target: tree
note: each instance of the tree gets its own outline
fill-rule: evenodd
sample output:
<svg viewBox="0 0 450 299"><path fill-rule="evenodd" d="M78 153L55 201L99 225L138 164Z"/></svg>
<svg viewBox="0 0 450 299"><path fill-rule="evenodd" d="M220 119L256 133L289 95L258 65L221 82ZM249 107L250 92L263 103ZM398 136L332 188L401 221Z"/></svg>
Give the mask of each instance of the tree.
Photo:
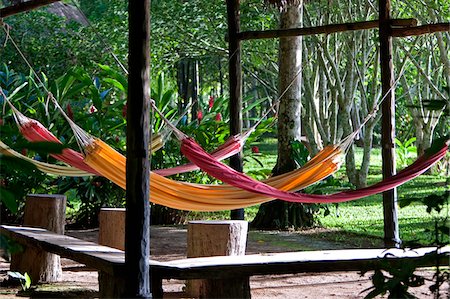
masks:
<svg viewBox="0 0 450 299"><path fill-rule="evenodd" d="M276 165L272 171L274 175L279 175L293 170L298 166L294 158L292 145L294 141L301 141L301 97L302 37L290 37L288 38L280 38L279 49L279 87L278 91L281 96L278 113L278 156ZM261 205L257 215L253 221L252 225L259 228L268 228L283 229L292 226L296 227L309 226L312 224L312 214L300 204L294 204L278 201L274 201ZM280 29L300 27L302 23L302 15L303 1L293 1L281 10L280 23Z"/></svg>

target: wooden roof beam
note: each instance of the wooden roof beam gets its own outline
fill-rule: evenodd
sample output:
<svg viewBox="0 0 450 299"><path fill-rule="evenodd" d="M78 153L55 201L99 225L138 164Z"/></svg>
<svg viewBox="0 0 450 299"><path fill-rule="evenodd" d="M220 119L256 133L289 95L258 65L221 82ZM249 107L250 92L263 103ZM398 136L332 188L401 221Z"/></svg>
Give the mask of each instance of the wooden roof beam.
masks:
<svg viewBox="0 0 450 299"><path fill-rule="evenodd" d="M240 40L263 39L296 36L300 36L320 34L330 34L340 32L362 30L373 29L379 27L379 20L372 20L370 21L365 21L349 23L334 24L312 27L274 30L256 31L246 31L238 33L238 37ZM407 19L391 19L391 27L403 27L399 29L417 26L417 20L413 18Z"/></svg>
<svg viewBox="0 0 450 299"><path fill-rule="evenodd" d="M10 6L0 9L0 18L4 18L20 13L32 10L42 6L48 5L55 2L59 2L61 0L31 0L29 1L20 3L16 5Z"/></svg>
<svg viewBox="0 0 450 299"><path fill-rule="evenodd" d="M404 28L392 28L391 36L398 37L416 36L433 33L440 32L450 32L450 22L448 23L439 23L416 26Z"/></svg>

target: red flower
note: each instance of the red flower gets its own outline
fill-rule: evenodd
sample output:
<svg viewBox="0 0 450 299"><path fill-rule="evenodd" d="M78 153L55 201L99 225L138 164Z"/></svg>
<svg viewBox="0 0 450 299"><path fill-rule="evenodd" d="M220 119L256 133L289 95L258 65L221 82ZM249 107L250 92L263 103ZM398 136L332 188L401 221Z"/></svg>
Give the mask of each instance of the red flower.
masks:
<svg viewBox="0 0 450 299"><path fill-rule="evenodd" d="M21 151L21 154L25 156L27 155L27 149L23 148Z"/></svg>
<svg viewBox="0 0 450 299"><path fill-rule="evenodd" d="M209 98L209 109L213 109L212 108L214 104L214 98L215 97L211 96Z"/></svg>
<svg viewBox="0 0 450 299"><path fill-rule="evenodd" d="M67 111L67 114L70 119L73 120L74 118L73 112L71 106L69 102L66 107Z"/></svg>
<svg viewBox="0 0 450 299"><path fill-rule="evenodd" d="M115 138L115 142L118 143L119 143L120 139L117 135Z"/></svg>
<svg viewBox="0 0 450 299"><path fill-rule="evenodd" d="M215 120L218 121L222 121L222 117L221 113L217 113L215 117Z"/></svg>
<svg viewBox="0 0 450 299"><path fill-rule="evenodd" d="M123 107L122 111L122 115L125 119L126 118L127 112L127 102Z"/></svg>
<svg viewBox="0 0 450 299"><path fill-rule="evenodd" d="M96 107L93 105L91 105L89 109L89 113L92 114L98 111Z"/></svg>
<svg viewBox="0 0 450 299"><path fill-rule="evenodd" d="M251 151L252 149L252 153L259 153L259 148L256 146L252 146Z"/></svg>
<svg viewBox="0 0 450 299"><path fill-rule="evenodd" d="M203 116L203 114L201 110L198 110L197 113L197 120L200 121L202 120Z"/></svg>

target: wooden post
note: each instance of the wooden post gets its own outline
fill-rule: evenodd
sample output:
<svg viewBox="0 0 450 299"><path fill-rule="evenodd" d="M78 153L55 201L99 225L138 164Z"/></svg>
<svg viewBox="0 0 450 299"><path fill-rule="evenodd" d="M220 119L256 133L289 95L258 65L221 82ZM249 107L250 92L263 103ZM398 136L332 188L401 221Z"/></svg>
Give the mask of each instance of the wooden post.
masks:
<svg viewBox="0 0 450 299"><path fill-rule="evenodd" d="M187 258L215 256L240 255L245 255L248 226L247 221L231 220L226 221L192 221L188 223L187 252ZM187 282L187 294L190 296L204 298L250 298L249 276L237 276L229 279L191 280Z"/></svg>
<svg viewBox="0 0 450 299"><path fill-rule="evenodd" d="M124 208L101 208L99 215L99 229L98 244L103 245L121 250L125 250L125 212L126 212Z"/></svg>
<svg viewBox="0 0 450 299"><path fill-rule="evenodd" d="M149 120L150 80L150 0L134 1L128 0L129 45L128 62L129 67L128 86L127 137L126 189L125 268L124 288L125 292L121 297L138 298L151 298L150 285L150 268L149 264L150 254L150 224L149 181L150 167L149 158L150 124Z"/></svg>
<svg viewBox="0 0 450 299"><path fill-rule="evenodd" d="M395 162L395 99L392 87L394 84L392 40L390 21L390 0L379 0L379 25L381 74L382 90L382 94L385 98L382 104L381 133L382 156L383 160L382 167L383 179L391 177L396 173ZM384 227L384 241L386 247L399 247L400 243L397 210L397 189L395 188L383 193Z"/></svg>
<svg viewBox="0 0 450 299"><path fill-rule="evenodd" d="M240 41L238 38L238 34L240 30L240 23L239 0L226 0L227 12L229 51L229 78L230 100L229 106L230 112L230 134L233 136L241 133L242 129L242 81L241 58L241 50ZM240 172L243 172L243 165L242 154L238 153L230 158L230 167ZM244 209L231 210L231 219L240 220L244 220Z"/></svg>
<svg viewBox="0 0 450 299"><path fill-rule="evenodd" d="M59 234L64 234L66 198L64 195L48 195L30 194L26 196L24 216L24 226L43 228ZM40 282L54 282L59 280L62 275L62 270L59 255L48 253L44 251L32 248L24 248L23 252L13 254L11 258L11 271L16 271L22 273L28 273L33 284Z"/></svg>

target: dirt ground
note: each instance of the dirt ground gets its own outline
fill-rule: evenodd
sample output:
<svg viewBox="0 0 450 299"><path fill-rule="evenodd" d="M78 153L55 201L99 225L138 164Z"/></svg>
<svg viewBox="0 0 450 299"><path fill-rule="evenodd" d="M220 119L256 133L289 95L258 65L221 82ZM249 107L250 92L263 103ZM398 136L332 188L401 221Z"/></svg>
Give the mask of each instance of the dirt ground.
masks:
<svg viewBox="0 0 450 299"><path fill-rule="evenodd" d="M368 273L363 276L356 272L339 272L335 273L314 273L290 275L264 276L255 276L250 279L252 298L293 298L364 298L368 293L367 289L372 286L370 279L372 273ZM0 258L0 285L0 299L23 297L28 298L37 297L58 298L63 297L82 298L95 298L98 290L97 273L94 271L67 259L62 259L63 273L62 281L51 286L52 291L48 291L48 286L40 286L31 297L25 293L17 294L21 286L7 286L7 273L10 264L4 259ZM250 231L248 236L247 249L247 254L322 249L339 249L365 246L360 244L338 243L329 242L314 237L316 231L293 232L257 231ZM162 261L177 259L186 257L186 238L187 232L185 227L154 226L151 230L151 250L152 258ZM184 281L168 280L163 283L166 298L187 298L183 292ZM92 241L97 241L98 230L86 230L84 231L68 231L67 234L75 237ZM426 285L410 290L418 298L434 298L428 288L433 282L427 281ZM422 270L417 273L431 280L435 272ZM449 287L447 283L442 289L442 298L449 298ZM61 288L66 292L61 294ZM378 298L388 298L384 296Z"/></svg>

